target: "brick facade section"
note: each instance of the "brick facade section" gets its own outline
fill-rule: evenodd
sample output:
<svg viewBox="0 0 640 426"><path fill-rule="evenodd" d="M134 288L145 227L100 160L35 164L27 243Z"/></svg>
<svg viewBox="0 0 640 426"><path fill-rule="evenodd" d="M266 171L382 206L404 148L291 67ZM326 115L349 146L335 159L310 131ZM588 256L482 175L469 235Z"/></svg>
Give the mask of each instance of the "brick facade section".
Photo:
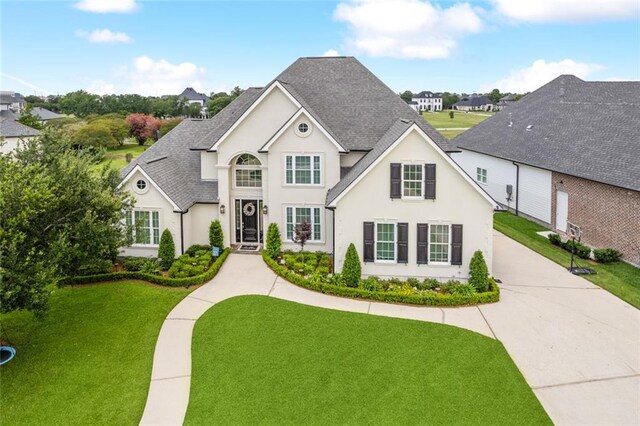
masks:
<svg viewBox="0 0 640 426"><path fill-rule="evenodd" d="M595 248L613 248L623 253L623 259L636 265L640 265L640 192L625 189L560 173L552 172L552 226L556 228L556 195L557 191L567 192L568 196L568 221L581 227L582 234L582 242Z"/></svg>

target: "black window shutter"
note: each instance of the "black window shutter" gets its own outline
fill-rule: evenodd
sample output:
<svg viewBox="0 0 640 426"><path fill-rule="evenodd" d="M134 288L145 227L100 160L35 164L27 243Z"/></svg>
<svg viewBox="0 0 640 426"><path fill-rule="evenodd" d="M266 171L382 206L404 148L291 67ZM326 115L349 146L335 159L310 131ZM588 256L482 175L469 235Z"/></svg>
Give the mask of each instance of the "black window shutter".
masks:
<svg viewBox="0 0 640 426"><path fill-rule="evenodd" d="M390 163L390 198L401 198L401 193L402 171L402 165L399 163Z"/></svg>
<svg viewBox="0 0 640 426"><path fill-rule="evenodd" d="M417 264L428 264L428 224L422 224L418 223L417 226Z"/></svg>
<svg viewBox="0 0 640 426"><path fill-rule="evenodd" d="M364 244L363 253L363 258L364 262L374 262L374 222L364 222L363 231L363 246Z"/></svg>
<svg viewBox="0 0 640 426"><path fill-rule="evenodd" d="M408 263L408 223L398 223L397 226L397 263Z"/></svg>
<svg viewBox="0 0 640 426"><path fill-rule="evenodd" d="M450 228L452 229L451 244L451 265L462 265L462 255L463 233L463 224L455 224Z"/></svg>
<svg viewBox="0 0 640 426"><path fill-rule="evenodd" d="M424 181L425 190L424 195L425 199L436 199L436 164L425 164L425 183Z"/></svg>

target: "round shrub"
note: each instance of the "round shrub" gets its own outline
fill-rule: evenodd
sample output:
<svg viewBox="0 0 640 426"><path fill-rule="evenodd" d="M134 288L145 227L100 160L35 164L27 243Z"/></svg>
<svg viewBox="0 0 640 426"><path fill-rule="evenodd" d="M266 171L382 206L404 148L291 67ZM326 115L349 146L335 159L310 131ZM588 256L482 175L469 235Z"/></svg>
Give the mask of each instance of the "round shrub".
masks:
<svg viewBox="0 0 640 426"><path fill-rule="evenodd" d="M344 282L346 286L351 287L357 287L361 277L361 266L359 257L355 247L353 243L351 243L348 248L346 254L344 263L342 271L342 277Z"/></svg>
<svg viewBox="0 0 640 426"><path fill-rule="evenodd" d="M167 228L162 233L160 241L158 254L160 265L163 270L168 270L174 262L175 258L175 246L173 238L171 233Z"/></svg>
<svg viewBox="0 0 640 426"><path fill-rule="evenodd" d="M593 254L596 261L600 263L611 263L619 261L622 255L621 253L614 249L608 248L603 249L594 249Z"/></svg>
<svg viewBox="0 0 640 426"><path fill-rule="evenodd" d="M583 259L588 259L591 253L591 249L578 241L570 240L565 241L567 242L562 243L562 247L566 250L574 253L579 257Z"/></svg>
<svg viewBox="0 0 640 426"><path fill-rule="evenodd" d="M267 232L267 242L266 251L270 258L274 259L278 257L281 251L282 241L280 232L277 223L273 222L269 224Z"/></svg>
<svg viewBox="0 0 640 426"><path fill-rule="evenodd" d="M560 246L562 242L559 234L552 233L548 235L548 238L552 245Z"/></svg>
<svg viewBox="0 0 640 426"><path fill-rule="evenodd" d="M472 257L469 266L469 276L468 283L474 287L477 292L484 292L488 290L489 284L489 278L488 269L485 260L481 251L477 250Z"/></svg>

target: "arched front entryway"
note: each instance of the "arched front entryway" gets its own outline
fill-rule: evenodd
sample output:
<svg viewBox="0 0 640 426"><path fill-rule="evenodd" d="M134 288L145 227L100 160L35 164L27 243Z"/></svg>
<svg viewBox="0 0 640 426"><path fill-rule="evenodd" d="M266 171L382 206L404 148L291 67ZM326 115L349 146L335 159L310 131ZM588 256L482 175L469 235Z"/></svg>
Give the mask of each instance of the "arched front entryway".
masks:
<svg viewBox="0 0 640 426"><path fill-rule="evenodd" d="M263 242L263 216L262 212L263 206L262 188L263 178L263 165L255 155L248 153L244 153L235 157L232 162L231 173L233 207L234 223L233 221L235 244L259 244Z"/></svg>

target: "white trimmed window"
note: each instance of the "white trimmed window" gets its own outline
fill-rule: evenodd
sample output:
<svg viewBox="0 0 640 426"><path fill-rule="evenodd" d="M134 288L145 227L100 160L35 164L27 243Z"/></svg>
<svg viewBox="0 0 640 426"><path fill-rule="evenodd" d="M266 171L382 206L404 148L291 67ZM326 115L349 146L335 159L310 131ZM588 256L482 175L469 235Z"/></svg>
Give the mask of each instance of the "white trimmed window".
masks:
<svg viewBox="0 0 640 426"><path fill-rule="evenodd" d="M402 184L403 192L403 198L423 198L423 164L403 164Z"/></svg>
<svg viewBox="0 0 640 426"><path fill-rule="evenodd" d="M375 236L375 258L376 262L396 262L396 223L376 223Z"/></svg>
<svg viewBox="0 0 640 426"><path fill-rule="evenodd" d="M237 159L235 167L235 183L236 187L258 188L262 186L262 171L260 168L261 163L256 157L250 154L242 154Z"/></svg>
<svg viewBox="0 0 640 426"><path fill-rule="evenodd" d="M477 170L476 179L479 183L486 184L487 182L487 170L483 168L477 167Z"/></svg>
<svg viewBox="0 0 640 426"><path fill-rule="evenodd" d="M321 185L321 160L320 155L286 155L285 160L285 183L293 185Z"/></svg>
<svg viewBox="0 0 640 426"><path fill-rule="evenodd" d="M450 263L450 225L430 224L429 227L429 263Z"/></svg>
<svg viewBox="0 0 640 426"><path fill-rule="evenodd" d="M309 241L322 241L322 209L319 207L309 207L287 206L286 209L286 222L285 227L287 240L293 241L296 225L306 222L311 225L311 234Z"/></svg>
<svg viewBox="0 0 640 426"><path fill-rule="evenodd" d="M159 211L134 210L127 212L125 219L126 224L131 230L131 234L134 244L139 245L159 245L160 234Z"/></svg>

